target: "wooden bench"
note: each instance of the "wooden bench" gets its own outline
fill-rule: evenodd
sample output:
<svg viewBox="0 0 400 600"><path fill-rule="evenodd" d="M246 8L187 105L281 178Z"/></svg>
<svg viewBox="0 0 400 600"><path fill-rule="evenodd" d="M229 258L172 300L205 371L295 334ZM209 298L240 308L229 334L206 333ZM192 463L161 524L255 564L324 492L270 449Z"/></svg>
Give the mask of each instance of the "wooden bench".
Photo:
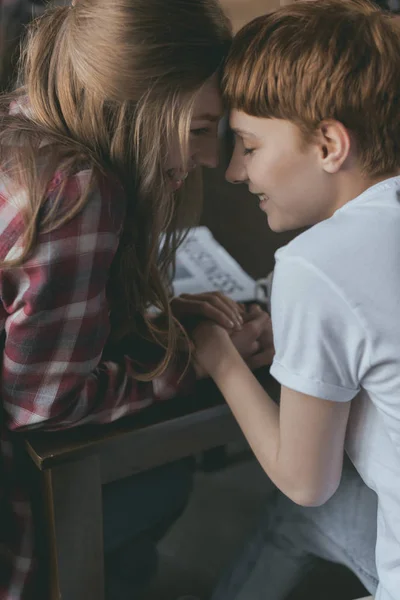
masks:
<svg viewBox="0 0 400 600"><path fill-rule="evenodd" d="M27 451L32 459L42 492L43 539L46 555L44 565L50 600L104 600L102 508L102 485L163 464L242 438L242 434L228 407L211 381L199 382L194 396L165 402L109 426L83 427L55 433L31 433L26 440ZM280 387L264 369L258 377L271 394L277 397Z"/></svg>

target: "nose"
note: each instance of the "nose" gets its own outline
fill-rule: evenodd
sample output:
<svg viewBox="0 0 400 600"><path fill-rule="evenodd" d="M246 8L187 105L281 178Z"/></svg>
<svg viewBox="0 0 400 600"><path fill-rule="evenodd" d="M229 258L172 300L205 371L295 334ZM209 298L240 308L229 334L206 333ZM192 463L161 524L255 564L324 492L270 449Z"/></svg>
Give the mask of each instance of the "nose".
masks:
<svg viewBox="0 0 400 600"><path fill-rule="evenodd" d="M192 155L192 159L195 163L204 167L211 168L217 168L219 161L219 144L217 136L200 142Z"/></svg>
<svg viewBox="0 0 400 600"><path fill-rule="evenodd" d="M241 184L247 182L247 175L245 167L243 161L236 150L234 151L227 169L225 175L226 180L231 183L236 184Z"/></svg>
<svg viewBox="0 0 400 600"><path fill-rule="evenodd" d="M199 139L191 143L191 159L194 164L211 169L215 169L218 165L219 159L219 141L217 135L217 131L214 135L209 135Z"/></svg>

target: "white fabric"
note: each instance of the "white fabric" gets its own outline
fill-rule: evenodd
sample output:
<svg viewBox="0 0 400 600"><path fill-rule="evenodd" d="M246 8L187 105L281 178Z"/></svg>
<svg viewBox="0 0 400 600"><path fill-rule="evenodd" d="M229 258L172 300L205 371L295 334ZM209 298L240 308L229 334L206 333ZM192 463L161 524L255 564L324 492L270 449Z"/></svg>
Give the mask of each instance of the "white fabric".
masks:
<svg viewBox="0 0 400 600"><path fill-rule="evenodd" d="M376 557L380 584L375 600L399 600L400 596L400 176L375 185L340 209L329 219L314 226L276 253L276 266L272 291L272 319L276 354L271 370L272 375L286 387L317 397L340 402L352 401L346 444L346 450L366 484L376 491L378 498L378 527Z"/></svg>

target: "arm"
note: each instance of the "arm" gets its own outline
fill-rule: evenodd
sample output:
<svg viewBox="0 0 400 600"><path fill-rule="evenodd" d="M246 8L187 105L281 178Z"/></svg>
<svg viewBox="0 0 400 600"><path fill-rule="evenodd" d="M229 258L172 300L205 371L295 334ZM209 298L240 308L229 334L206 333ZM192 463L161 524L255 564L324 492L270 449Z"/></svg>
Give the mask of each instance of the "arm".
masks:
<svg viewBox="0 0 400 600"><path fill-rule="evenodd" d="M321 504L333 494L340 481L344 447L344 441L351 400L358 392L363 375L369 367L369 356L366 332L355 310L319 273L296 261L283 261L276 269L272 301L272 320L276 353L271 370L272 375L282 384L280 408L272 401L237 355L224 331L210 324L196 332L197 359L215 380L230 406L263 468L279 488L294 501L306 505Z"/></svg>
<svg viewBox="0 0 400 600"><path fill-rule="evenodd" d="M219 351L224 357L224 361L211 368L211 375L227 401L254 453L265 471L278 488L296 503L308 506L322 504L336 491L341 475L345 432L349 413L350 403L340 403L323 400L282 387L280 407L271 399L248 368L228 339L219 339L215 347L219 346Z"/></svg>
<svg viewBox="0 0 400 600"><path fill-rule="evenodd" d="M2 302L8 314L6 322L7 333L2 366L2 397L9 427L14 430L24 428L65 428L84 423L108 423L146 407L156 400L169 397L178 391L179 373L172 368L163 376L149 383L139 382L135 377L133 361L125 354L116 361L102 361L102 352L109 334L109 311L106 294L109 269L118 245L123 215L120 198L107 191L95 189L91 194L84 209L68 223L48 234L40 234L35 250L23 267L2 272L0 282ZM83 172L69 180L63 201L66 205L74 202L87 182L88 172Z"/></svg>

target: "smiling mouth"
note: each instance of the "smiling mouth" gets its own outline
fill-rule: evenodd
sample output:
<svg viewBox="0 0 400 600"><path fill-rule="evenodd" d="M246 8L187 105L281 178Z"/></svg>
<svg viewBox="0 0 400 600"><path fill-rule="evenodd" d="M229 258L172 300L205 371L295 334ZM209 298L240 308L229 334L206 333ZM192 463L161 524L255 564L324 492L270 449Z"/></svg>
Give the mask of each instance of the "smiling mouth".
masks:
<svg viewBox="0 0 400 600"><path fill-rule="evenodd" d="M188 172L183 173L179 172L175 169L170 169L166 172L170 180L174 182L178 182L180 183L184 181L188 176Z"/></svg>
<svg viewBox="0 0 400 600"><path fill-rule="evenodd" d="M269 198L269 197L263 194L259 194L258 196L259 200L259 205L260 209L264 211L268 202Z"/></svg>
<svg viewBox="0 0 400 600"><path fill-rule="evenodd" d="M175 169L169 169L167 172L168 177L171 183L172 191L176 191L181 188L189 173L187 172L184 173Z"/></svg>

